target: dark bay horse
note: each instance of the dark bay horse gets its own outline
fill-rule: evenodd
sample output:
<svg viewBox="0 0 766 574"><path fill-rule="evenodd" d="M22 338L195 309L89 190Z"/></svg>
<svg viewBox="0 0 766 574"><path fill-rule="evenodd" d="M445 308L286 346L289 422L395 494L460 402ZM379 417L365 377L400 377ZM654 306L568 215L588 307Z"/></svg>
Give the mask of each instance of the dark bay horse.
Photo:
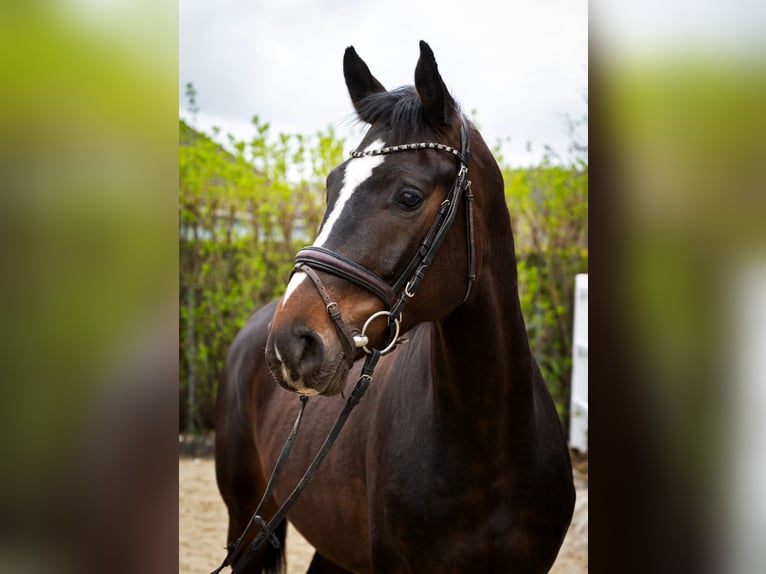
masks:
<svg viewBox="0 0 766 574"><path fill-rule="evenodd" d="M381 358L368 390L315 477L289 512L289 519L316 549L309 573L344 573L547 572L555 560L571 518L575 496L568 450L554 404L530 350L519 302L513 238L501 172L477 129L465 119L443 83L430 47L421 41L414 86L386 91L351 47L345 51L344 76L357 116L370 126L353 157L336 167L327 177L327 210L306 266L296 269L282 298L257 311L233 342L219 391L216 427L216 467L218 483L230 515L228 541L237 540L258 502L300 405L295 394L322 395L307 402L302 429L264 515L268 518L286 498L327 435L359 375L365 347L381 349L393 341L396 348ZM400 284L463 173L466 161L469 201L460 201L454 221L432 261L409 275L419 284ZM284 567L282 551L265 544L246 564L235 561L234 572L279 572ZM362 328L373 314L390 309L398 300L406 300L401 319L402 341L381 316ZM328 297L336 304L354 346L328 313ZM284 542L284 524L275 533ZM345 275L337 270L344 265L353 271ZM335 264L323 269L324 257Z"/></svg>

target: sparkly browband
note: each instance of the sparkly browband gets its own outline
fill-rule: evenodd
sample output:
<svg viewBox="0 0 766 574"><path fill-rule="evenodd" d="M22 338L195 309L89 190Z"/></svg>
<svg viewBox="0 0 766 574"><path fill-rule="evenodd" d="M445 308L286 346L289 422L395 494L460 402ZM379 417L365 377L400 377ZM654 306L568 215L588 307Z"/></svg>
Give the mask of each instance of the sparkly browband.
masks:
<svg viewBox="0 0 766 574"><path fill-rule="evenodd" d="M352 158L359 158L369 156L375 156L384 155L400 151L418 150L425 149L433 149L450 153L458 158L466 164L466 161L459 150L443 144L425 142L421 143L403 144L365 151L354 151L350 154Z"/></svg>

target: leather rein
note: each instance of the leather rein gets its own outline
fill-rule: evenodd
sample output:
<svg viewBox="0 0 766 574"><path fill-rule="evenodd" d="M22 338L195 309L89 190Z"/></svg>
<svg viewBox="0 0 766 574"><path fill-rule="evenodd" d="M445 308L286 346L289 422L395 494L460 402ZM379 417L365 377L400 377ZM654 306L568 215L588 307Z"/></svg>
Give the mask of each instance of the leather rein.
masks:
<svg viewBox="0 0 766 574"><path fill-rule="evenodd" d="M211 573L216 574L241 556L235 567L234 572L244 568L264 541L268 540L277 549L280 544L275 532L330 450L353 408L357 405L366 392L379 359L398 345L401 318L404 306L415 294L427 270L445 239L455 219L461 200L465 201L466 233L468 265L466 290L462 303L468 299L475 279L475 252L471 182L468 178L468 164L470 157L470 138L466 119L461 115L461 150L439 143L417 143L391 146L378 149L351 153L351 158L382 155L406 151L431 149L450 153L458 159L458 172L452 187L441 205L431 226L405 269L394 284L390 285L373 272L353 261L328 249L317 246L305 247L298 252L293 272L305 272L322 298L342 344L348 367L353 364L357 348L362 348L367 355L358 381L331 430L300 481L283 504L267 523L261 515L271 495L297 435L308 399L305 395L300 397L300 409L260 501L249 523L236 541L226 547L227 553L221 565ZM316 271L321 271L340 277L368 290L384 302L388 310L376 312L366 321L360 333L350 329L343 319L338 306L324 286ZM387 342L382 349L368 348L367 328L377 317L387 317L388 331ZM246 549L242 549L244 541L256 525L261 530Z"/></svg>

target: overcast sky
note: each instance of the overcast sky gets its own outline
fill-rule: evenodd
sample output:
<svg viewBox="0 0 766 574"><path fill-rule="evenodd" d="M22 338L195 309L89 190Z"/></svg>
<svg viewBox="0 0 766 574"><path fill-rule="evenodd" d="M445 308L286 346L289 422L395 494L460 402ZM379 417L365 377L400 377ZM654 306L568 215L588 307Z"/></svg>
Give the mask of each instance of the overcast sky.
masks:
<svg viewBox="0 0 766 574"><path fill-rule="evenodd" d="M447 87L477 123L489 144L509 137L502 150L512 165L526 165L539 159L546 143L566 158L569 141L563 115L579 118L587 113L588 4L586 0L563 0L517 1L389 0L382 2L343 0L180 0L180 48L179 99L182 117L189 118L183 86L192 81L198 92L197 127L208 130L213 124L243 139L251 136L250 120L254 114L271 123L274 132L311 134L330 125L355 143L361 130L355 124L342 73L342 59L345 48L352 44L376 77L388 89L412 83L421 38L430 44ZM580 129L579 138L587 142L587 129ZM533 145L531 154L526 151L527 141Z"/></svg>

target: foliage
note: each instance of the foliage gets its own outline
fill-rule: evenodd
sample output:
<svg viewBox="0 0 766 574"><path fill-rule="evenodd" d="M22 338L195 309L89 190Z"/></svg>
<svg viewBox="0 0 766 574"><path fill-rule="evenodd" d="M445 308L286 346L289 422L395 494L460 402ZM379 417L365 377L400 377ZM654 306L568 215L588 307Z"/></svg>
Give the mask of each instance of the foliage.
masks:
<svg viewBox="0 0 766 574"><path fill-rule="evenodd" d="M532 168L511 170L507 166L503 167L506 197L510 210L515 241L520 299L531 347L535 354L549 388L556 402L558 411L566 430L568 425L571 383L574 283L576 274L588 272L587 220L588 174L587 164L582 160L571 166L565 167L551 163L549 154L540 165Z"/></svg>
<svg viewBox="0 0 766 574"><path fill-rule="evenodd" d="M325 175L342 160L343 140L338 139L331 128L311 136L271 134L269 124L253 118L255 135L249 143L229 137L227 149L180 120L179 189L181 427L188 431L212 429L216 391L228 344L255 310L281 293L291 270L293 258L298 249L311 240L323 212ZM551 153L536 168L510 169L496 151L505 179L505 190L515 234L520 296L531 344L563 420L567 421L570 389L574 274L587 271L587 159L580 159L569 167L553 162ZM196 111L194 86L187 86L187 95Z"/></svg>
<svg viewBox="0 0 766 574"><path fill-rule="evenodd" d="M323 205L324 175L341 160L343 142L338 140L331 129L309 138L300 135L271 137L269 124L254 117L255 137L248 143L229 138L231 153L206 135L190 128L184 121L179 121L179 218L181 425L188 431L212 428L216 390L227 347L254 310L280 294L290 272L295 252L305 244L319 224Z"/></svg>

